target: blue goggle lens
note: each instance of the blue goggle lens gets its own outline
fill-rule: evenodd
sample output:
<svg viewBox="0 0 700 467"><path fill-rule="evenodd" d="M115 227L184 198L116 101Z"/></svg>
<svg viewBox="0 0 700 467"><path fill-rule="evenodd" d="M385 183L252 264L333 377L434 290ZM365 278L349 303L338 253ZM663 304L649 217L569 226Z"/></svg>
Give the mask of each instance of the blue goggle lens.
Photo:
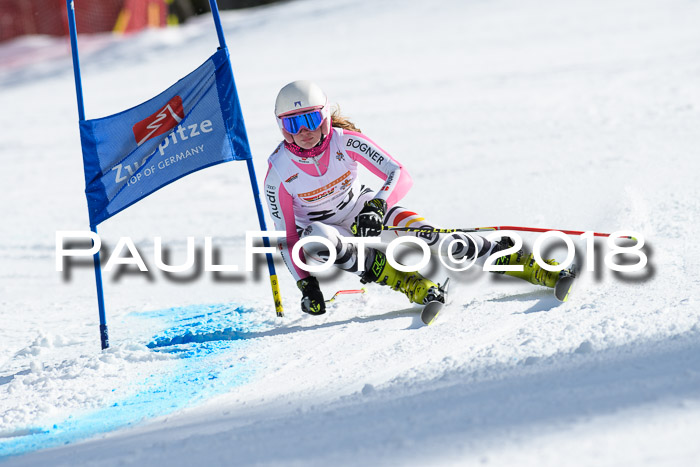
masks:
<svg viewBox="0 0 700 467"><path fill-rule="evenodd" d="M311 131L316 130L323 121L323 116L320 110L317 110L312 112L294 116L284 117L281 118L284 130L291 134L298 134L304 126Z"/></svg>

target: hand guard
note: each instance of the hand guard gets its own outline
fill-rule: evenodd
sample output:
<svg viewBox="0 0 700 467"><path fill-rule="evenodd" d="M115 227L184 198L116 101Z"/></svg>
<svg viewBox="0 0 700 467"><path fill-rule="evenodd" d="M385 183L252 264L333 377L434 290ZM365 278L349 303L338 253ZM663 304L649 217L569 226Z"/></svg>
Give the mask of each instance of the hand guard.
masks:
<svg viewBox="0 0 700 467"><path fill-rule="evenodd" d="M325 301L318 282L317 278L310 276L310 277L297 281L297 287L299 288L303 295L301 302L301 307L303 312L313 315L320 315L325 313Z"/></svg>
<svg viewBox="0 0 700 467"><path fill-rule="evenodd" d="M363 208L357 216L351 228L352 235L363 237L368 237L379 236L382 230L383 220L387 205L385 201L379 198L375 198L366 202Z"/></svg>

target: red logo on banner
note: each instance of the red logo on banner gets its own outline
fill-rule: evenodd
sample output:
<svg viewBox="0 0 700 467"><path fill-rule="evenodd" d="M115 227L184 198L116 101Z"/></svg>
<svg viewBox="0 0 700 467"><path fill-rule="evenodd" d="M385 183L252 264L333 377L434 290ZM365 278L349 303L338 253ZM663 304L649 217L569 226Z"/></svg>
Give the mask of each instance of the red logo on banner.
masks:
<svg viewBox="0 0 700 467"><path fill-rule="evenodd" d="M181 96L175 96L162 108L147 118L133 125L133 131L136 141L139 146L150 139L163 134L176 127L184 117L184 112Z"/></svg>

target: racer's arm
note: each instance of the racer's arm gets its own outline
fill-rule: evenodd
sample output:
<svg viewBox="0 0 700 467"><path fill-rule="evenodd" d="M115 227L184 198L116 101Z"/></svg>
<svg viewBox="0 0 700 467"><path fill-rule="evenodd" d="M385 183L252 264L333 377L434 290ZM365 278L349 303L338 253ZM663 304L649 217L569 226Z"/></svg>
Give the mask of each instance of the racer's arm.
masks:
<svg viewBox="0 0 700 467"><path fill-rule="evenodd" d="M291 252L293 247L299 240L293 209L293 200L291 196L284 187L278 174L274 168L270 163L265 180L265 196L270 214L274 222L276 230L282 230L286 231L286 241L279 241L278 245L285 264L296 281L308 278L310 274L297 267L294 263L291 257ZM306 262L302 248L300 255L302 261Z"/></svg>
<svg viewBox="0 0 700 467"><path fill-rule="evenodd" d="M384 200L389 208L396 204L409 190L412 185L412 179L405 168L389 154L370 139L361 133L344 130L343 135L343 146L350 157L357 162L361 164L385 182L375 197Z"/></svg>

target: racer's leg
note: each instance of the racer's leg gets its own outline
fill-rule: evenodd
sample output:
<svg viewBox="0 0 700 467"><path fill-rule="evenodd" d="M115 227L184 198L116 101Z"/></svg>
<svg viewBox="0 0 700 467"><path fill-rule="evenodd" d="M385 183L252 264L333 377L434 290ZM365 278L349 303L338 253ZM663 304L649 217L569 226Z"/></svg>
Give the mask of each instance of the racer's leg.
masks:
<svg viewBox="0 0 700 467"><path fill-rule="evenodd" d="M315 222L308 225L302 234L302 239L313 236L325 238L335 250L336 258L334 265L340 269L357 274L363 282L376 282L382 285L386 285L405 294L411 302L421 304L434 300L444 300L444 293L437 284L424 277L418 272L405 272L397 270L389 264L384 253L377 249L342 241L340 237L352 237L348 229L342 226L335 226ZM306 257L323 263L328 260L330 256L329 245L318 242L311 242L303 246ZM364 268L358 268L360 258L359 251L364 258Z"/></svg>
<svg viewBox="0 0 700 467"><path fill-rule="evenodd" d="M482 266L492 252L496 244L479 235L468 233L453 233L447 234L393 231L384 233L384 238L390 239L399 236L412 236L424 240L433 252L444 256L448 254L448 248L455 260L465 260L470 261L476 257L475 263ZM437 227L415 212L400 206L394 206L385 214L384 224L391 226L434 229ZM442 251L438 250L442 243Z"/></svg>
<svg viewBox="0 0 700 467"><path fill-rule="evenodd" d="M478 235L472 233L428 234L417 232L407 232L393 231L397 235L413 235L426 241L433 251L445 255L447 251L438 251L442 240L451 249L453 258L458 261L462 258L471 261L476 253L475 263L483 267L486 259L492 254L513 246L512 240L508 237L504 237L497 242L492 242ZM527 255L523 248L512 254L500 257L494 263L498 265L516 265L523 266L523 271L506 271L504 274L522 279L536 285L541 285L553 288L561 277L569 275L575 275L575 267L559 272L555 271L551 272L544 269L535 261L532 254ZM389 225L418 228L422 227L433 228L425 219L414 212L399 206L394 206L385 217L385 225ZM557 265L556 261L550 259L544 261L551 265Z"/></svg>

